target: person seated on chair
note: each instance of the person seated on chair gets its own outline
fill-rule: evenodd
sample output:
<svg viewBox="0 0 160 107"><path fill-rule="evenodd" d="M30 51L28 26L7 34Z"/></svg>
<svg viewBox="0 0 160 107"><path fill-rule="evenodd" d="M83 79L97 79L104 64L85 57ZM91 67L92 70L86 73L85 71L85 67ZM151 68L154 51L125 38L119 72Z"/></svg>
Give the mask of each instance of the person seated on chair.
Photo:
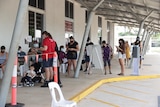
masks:
<svg viewBox="0 0 160 107"><path fill-rule="evenodd" d="M5 52L5 46L1 46L0 57L0 68L1 68L3 73L4 73L6 64L8 59L8 54L9 53Z"/></svg>
<svg viewBox="0 0 160 107"><path fill-rule="evenodd" d="M30 48L28 52L29 58L29 65L31 65L35 63L36 62L36 58L37 52L35 48Z"/></svg>
<svg viewBox="0 0 160 107"><path fill-rule="evenodd" d="M18 52L17 53L19 65L23 65L25 61L24 55L25 57L26 53L23 51L22 50L21 46L18 47Z"/></svg>
<svg viewBox="0 0 160 107"><path fill-rule="evenodd" d="M28 71L25 72L23 77L22 77L21 81L19 85L20 87L25 85L26 82L30 83L26 85L33 84L34 80L34 79L36 76L36 72L34 71L35 69L33 65L31 65Z"/></svg>

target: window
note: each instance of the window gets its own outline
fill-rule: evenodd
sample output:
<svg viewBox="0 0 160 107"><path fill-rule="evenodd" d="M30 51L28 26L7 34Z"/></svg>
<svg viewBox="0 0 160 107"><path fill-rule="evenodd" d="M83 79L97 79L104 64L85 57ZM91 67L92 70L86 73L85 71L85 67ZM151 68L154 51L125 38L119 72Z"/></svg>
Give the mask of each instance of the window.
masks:
<svg viewBox="0 0 160 107"><path fill-rule="evenodd" d="M38 13L36 13L36 28L37 30L41 30L42 32L43 28L43 15Z"/></svg>
<svg viewBox="0 0 160 107"><path fill-rule="evenodd" d="M98 17L98 27L102 27L102 18L100 17Z"/></svg>
<svg viewBox="0 0 160 107"><path fill-rule="evenodd" d="M45 0L29 0L29 5L43 10L45 9Z"/></svg>
<svg viewBox="0 0 160 107"><path fill-rule="evenodd" d="M98 16L98 34L99 44L101 44L102 40L102 18Z"/></svg>
<svg viewBox="0 0 160 107"><path fill-rule="evenodd" d="M40 14L35 12L29 11L28 15L29 13L28 17L29 16L28 20L29 18L29 35L32 35L30 36L35 37L35 33L37 33L34 31L38 30L43 31L43 14Z"/></svg>
<svg viewBox="0 0 160 107"><path fill-rule="evenodd" d="M36 7L36 0L29 0L29 5L35 7Z"/></svg>
<svg viewBox="0 0 160 107"><path fill-rule="evenodd" d="M74 19L74 4L73 3L66 0L65 1L65 17L67 17L73 19Z"/></svg>
<svg viewBox="0 0 160 107"><path fill-rule="evenodd" d="M34 12L30 11L29 12L29 36L30 34L33 38L35 31L35 26L34 28L35 23L34 16L35 18L34 14L35 16Z"/></svg>

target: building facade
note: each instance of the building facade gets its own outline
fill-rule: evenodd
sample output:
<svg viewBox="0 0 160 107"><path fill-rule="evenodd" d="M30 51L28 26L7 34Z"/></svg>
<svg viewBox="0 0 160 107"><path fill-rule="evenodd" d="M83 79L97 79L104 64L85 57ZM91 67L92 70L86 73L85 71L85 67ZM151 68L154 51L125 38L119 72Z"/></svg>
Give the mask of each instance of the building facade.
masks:
<svg viewBox="0 0 160 107"><path fill-rule="evenodd" d="M86 9L81 7L81 5L74 0L29 0L28 11L23 28L23 29L20 40L20 45L22 46L23 50L27 52L32 43L27 43L33 41L41 42L41 32L45 30L46 30L51 33L52 36L59 46L61 45L65 45L69 36L74 36L76 41L78 41L79 45L81 45L85 29L85 28L89 14L87 10ZM0 18L1 16L0 23L0 46L5 45L7 50L9 50L10 43L11 41L15 23L18 8L19 2L19 0L2 0L0 3ZM105 40L113 46L114 46L114 24L111 23L106 21L104 17L96 15L94 15L89 35L91 39L91 41L95 44L99 44L101 40Z"/></svg>

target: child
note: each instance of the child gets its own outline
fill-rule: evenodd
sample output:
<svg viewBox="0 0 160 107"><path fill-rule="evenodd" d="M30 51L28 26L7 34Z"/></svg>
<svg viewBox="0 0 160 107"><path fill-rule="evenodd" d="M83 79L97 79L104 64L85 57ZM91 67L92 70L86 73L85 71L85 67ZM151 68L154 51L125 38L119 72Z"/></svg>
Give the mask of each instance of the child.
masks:
<svg viewBox="0 0 160 107"><path fill-rule="evenodd" d="M21 82L19 85L19 87L21 87L25 85L28 86L34 86L33 79L35 78L36 74L37 73L33 70L35 69L33 65L31 65L29 70L25 72L27 73L24 74L24 77L22 77Z"/></svg>
<svg viewBox="0 0 160 107"><path fill-rule="evenodd" d="M58 53L59 61L60 67L64 74L66 71L67 58L64 48L63 44L61 47L60 45L60 51Z"/></svg>
<svg viewBox="0 0 160 107"><path fill-rule="evenodd" d="M107 74L106 68L108 63L109 73L112 74L111 69L111 60L113 56L112 51L112 49L110 45L105 42L107 41L102 41L102 52L104 65L105 75Z"/></svg>

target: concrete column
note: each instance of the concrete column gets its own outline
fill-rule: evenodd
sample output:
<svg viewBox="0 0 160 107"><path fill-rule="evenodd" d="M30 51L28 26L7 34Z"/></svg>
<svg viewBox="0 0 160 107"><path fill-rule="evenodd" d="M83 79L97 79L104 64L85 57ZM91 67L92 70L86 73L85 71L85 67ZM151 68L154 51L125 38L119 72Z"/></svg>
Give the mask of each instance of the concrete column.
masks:
<svg viewBox="0 0 160 107"><path fill-rule="evenodd" d="M146 54L149 42L150 38L152 34L153 33L148 33L148 35L146 37L142 51L142 56L144 56Z"/></svg>
<svg viewBox="0 0 160 107"><path fill-rule="evenodd" d="M74 77L77 78L79 75L80 68L83 56L84 52L84 51L86 44L90 29L93 17L94 13L94 12L104 1L105 0L101 0L92 10L89 15L89 18L88 19L86 28L84 34L81 47L80 52L78 59L77 65Z"/></svg>

